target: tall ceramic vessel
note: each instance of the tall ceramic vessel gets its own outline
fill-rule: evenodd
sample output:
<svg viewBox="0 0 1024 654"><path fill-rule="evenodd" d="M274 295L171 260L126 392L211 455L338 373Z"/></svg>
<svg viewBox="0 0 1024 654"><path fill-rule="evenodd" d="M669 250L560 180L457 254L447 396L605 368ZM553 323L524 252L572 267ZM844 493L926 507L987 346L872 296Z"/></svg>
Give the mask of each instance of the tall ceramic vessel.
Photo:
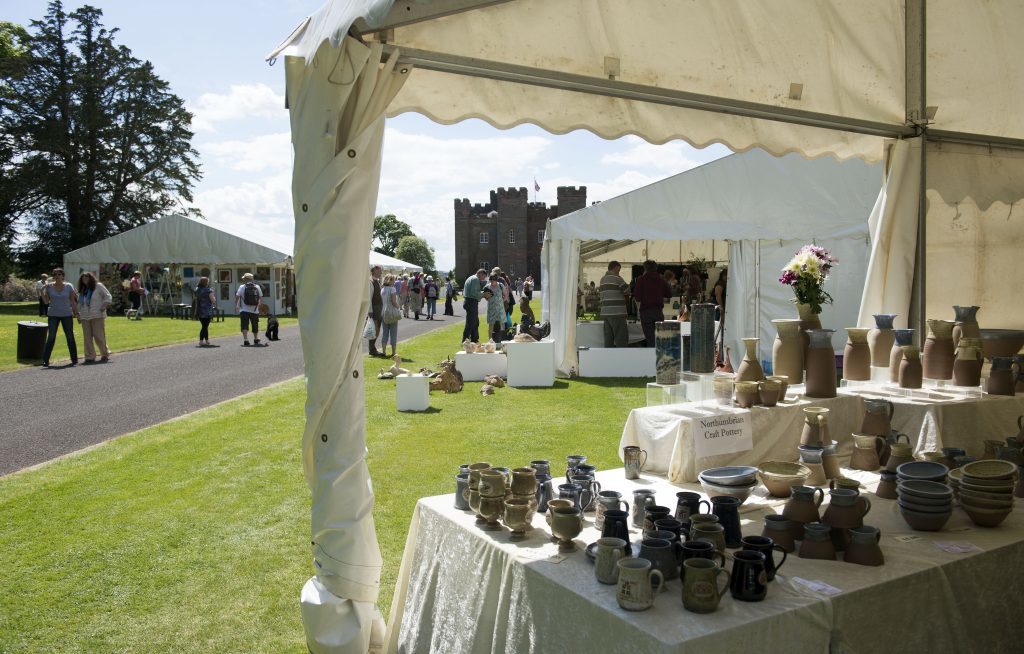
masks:
<svg viewBox="0 0 1024 654"><path fill-rule="evenodd" d="M1015 388L1017 372L1015 366L1014 359L1010 357L992 357L992 364L986 388L986 392L992 395L1014 396L1015 392Z"/></svg>
<svg viewBox="0 0 1024 654"><path fill-rule="evenodd" d="M897 314L874 314L876 327L869 332L867 338L871 355L871 366L886 367L891 363L891 352L895 338L893 327L893 322Z"/></svg>
<svg viewBox="0 0 1024 654"><path fill-rule="evenodd" d="M923 350L922 364L924 377L931 379L948 380L952 378L954 356L955 350L952 338L953 322L944 320L927 320L929 331Z"/></svg>
<svg viewBox="0 0 1024 654"><path fill-rule="evenodd" d="M979 385L983 359L981 349L973 346L962 345L968 340L965 336L961 341L953 367L953 380L955 385L960 386L974 387Z"/></svg>
<svg viewBox="0 0 1024 654"><path fill-rule="evenodd" d="M852 381L868 381L871 377L871 367L872 363L871 352L868 340L870 328L847 328L848 339L844 349L843 370L843 378Z"/></svg>
<svg viewBox="0 0 1024 654"><path fill-rule="evenodd" d="M977 321L977 311L981 308L978 306L954 306L955 320L952 337L955 348L962 337L981 338L979 325Z"/></svg>
<svg viewBox="0 0 1024 654"><path fill-rule="evenodd" d="M699 373L709 373L714 371L715 332L714 327L714 313L717 305L709 303L702 303L693 305L691 314L690 363L692 372Z"/></svg>
<svg viewBox="0 0 1024 654"><path fill-rule="evenodd" d="M903 359L903 347L908 346L913 344L914 329L894 329L894 343L890 352L889 365L890 381L894 383L898 382L898 378L900 366Z"/></svg>
<svg viewBox="0 0 1024 654"><path fill-rule="evenodd" d="M745 355L736 373L736 381L753 381L757 382L766 379L758 358L758 352L759 338L742 338L745 348Z"/></svg>
<svg viewBox="0 0 1024 654"><path fill-rule="evenodd" d="M809 342L808 330L817 329L822 329L822 324L820 320L820 315L813 312L809 304L797 303L797 307L800 318L800 327L805 368L807 361Z"/></svg>
<svg viewBox="0 0 1024 654"><path fill-rule="evenodd" d="M919 389L922 385L922 363L920 359L920 352L918 348L914 346L903 346L903 360L901 361L899 375L899 386L903 388L912 389Z"/></svg>
<svg viewBox="0 0 1024 654"><path fill-rule="evenodd" d="M681 340L680 335L681 325L680 321L663 321L655 323L656 376L656 382L660 384L678 384L680 371L682 363Z"/></svg>
<svg viewBox="0 0 1024 654"><path fill-rule="evenodd" d="M777 335L773 345L772 360L773 375L783 375L787 377L790 384L802 384L804 368L804 347L800 328L802 322L798 319L778 319L772 321L777 330Z"/></svg>
<svg viewBox="0 0 1024 654"><path fill-rule="evenodd" d="M831 339L835 330L827 329L813 329L806 332L809 338L809 345L806 363L807 371L805 389L806 397L823 398L829 398L836 397L837 390L835 356Z"/></svg>

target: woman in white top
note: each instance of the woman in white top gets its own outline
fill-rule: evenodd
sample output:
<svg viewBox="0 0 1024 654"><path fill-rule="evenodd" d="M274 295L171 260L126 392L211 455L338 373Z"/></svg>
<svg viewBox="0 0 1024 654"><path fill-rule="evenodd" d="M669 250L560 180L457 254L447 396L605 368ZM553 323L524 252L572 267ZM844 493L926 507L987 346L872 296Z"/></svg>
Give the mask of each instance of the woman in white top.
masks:
<svg viewBox="0 0 1024 654"><path fill-rule="evenodd" d="M96 348L101 356L100 362L108 362L110 353L105 338L105 321L107 309L112 301L112 296L106 287L90 272L85 272L80 275L78 283L78 313L79 321L82 327L85 344L85 355L84 364L91 364L96 363Z"/></svg>
<svg viewBox="0 0 1024 654"><path fill-rule="evenodd" d="M386 357L394 357L396 352L398 320L402 317L401 306L398 296L398 291L395 286L395 275L389 274L384 277L381 287L382 315L381 353ZM387 355L387 346L390 342L391 348L391 354Z"/></svg>

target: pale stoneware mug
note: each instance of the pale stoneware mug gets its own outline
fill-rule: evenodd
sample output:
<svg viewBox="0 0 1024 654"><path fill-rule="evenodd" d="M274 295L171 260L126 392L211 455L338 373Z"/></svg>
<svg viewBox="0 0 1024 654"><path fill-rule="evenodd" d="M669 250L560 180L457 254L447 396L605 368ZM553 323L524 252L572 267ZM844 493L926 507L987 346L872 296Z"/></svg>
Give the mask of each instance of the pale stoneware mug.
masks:
<svg viewBox="0 0 1024 654"><path fill-rule="evenodd" d="M618 571L617 602L622 609L633 611L641 611L646 610L653 606L655 593L664 590L664 579L661 572L653 569L650 561L642 558L622 558L617 563ZM652 577L657 577L657 592L652 585Z"/></svg>
<svg viewBox="0 0 1024 654"><path fill-rule="evenodd" d="M597 580L601 583L611 585L618 584L618 561L624 557L624 550L627 542L619 538L604 537L597 540L595 564L595 573Z"/></svg>

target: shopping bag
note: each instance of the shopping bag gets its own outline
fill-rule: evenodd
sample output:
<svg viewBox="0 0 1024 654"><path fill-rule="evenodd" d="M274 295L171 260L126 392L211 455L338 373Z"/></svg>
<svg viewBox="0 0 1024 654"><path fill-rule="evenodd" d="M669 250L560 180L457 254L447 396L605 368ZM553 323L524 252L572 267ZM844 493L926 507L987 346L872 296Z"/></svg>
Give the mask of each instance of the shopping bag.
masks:
<svg viewBox="0 0 1024 654"><path fill-rule="evenodd" d="M363 331L363 337L367 339L373 339L377 336L375 324L372 317L367 316Z"/></svg>

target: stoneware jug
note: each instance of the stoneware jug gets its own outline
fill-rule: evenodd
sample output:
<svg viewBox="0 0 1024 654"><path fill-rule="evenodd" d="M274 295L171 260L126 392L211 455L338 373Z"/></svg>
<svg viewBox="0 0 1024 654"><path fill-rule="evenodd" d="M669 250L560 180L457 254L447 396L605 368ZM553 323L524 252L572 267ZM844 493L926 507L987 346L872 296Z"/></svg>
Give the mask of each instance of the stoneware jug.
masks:
<svg viewBox="0 0 1024 654"><path fill-rule="evenodd" d="M836 551L831 536L831 526L816 522L805 525L805 536L801 544L798 554L799 558L811 559L836 560Z"/></svg>
<svg viewBox="0 0 1024 654"><path fill-rule="evenodd" d="M641 611L646 610L653 606L655 593L664 590L664 580L660 571L653 569L650 561L642 558L624 558L617 561L618 571L618 581L616 599L621 608L631 611Z"/></svg>
<svg viewBox="0 0 1024 654"><path fill-rule="evenodd" d="M979 325L977 321L977 312L982 307L976 306L953 306L955 317L955 324L952 331L952 337L955 348L963 337L980 338L981 336Z"/></svg>
<svg viewBox="0 0 1024 654"><path fill-rule="evenodd" d="M712 514L719 516L719 522L725 530L725 536L726 546L730 548L740 547L742 536L739 508L741 502L738 498L731 496L718 496L711 498Z"/></svg>
<svg viewBox="0 0 1024 654"><path fill-rule="evenodd" d="M956 386L975 387L981 384L980 378L983 360L980 348L961 345L957 349L957 355L953 367L953 381Z"/></svg>
<svg viewBox="0 0 1024 654"><path fill-rule="evenodd" d="M641 470L647 459L647 451L635 446L627 446L623 448L623 455L625 474L626 479L639 479Z"/></svg>
<svg viewBox="0 0 1024 654"><path fill-rule="evenodd" d="M788 553L795 551L795 540L792 532L791 523L785 516L776 514L770 514L765 516L764 521L764 526L761 535L774 541L777 546L781 547Z"/></svg>
<svg viewBox="0 0 1024 654"><path fill-rule="evenodd" d="M912 389L920 389L922 386L923 368L918 348L914 346L903 346L903 358L899 370L898 383L901 388Z"/></svg>
<svg viewBox="0 0 1024 654"><path fill-rule="evenodd" d="M739 367L736 372L736 380L757 382L763 380L765 376L758 358L758 346L760 339L752 337L742 339L745 349L744 357Z"/></svg>
<svg viewBox="0 0 1024 654"><path fill-rule="evenodd" d="M759 551L741 550L733 554L733 564L730 579L730 592L733 598L742 601L761 601L766 597L768 581L765 560L765 554Z"/></svg>
<svg viewBox="0 0 1024 654"><path fill-rule="evenodd" d="M709 501L703 499L699 493L687 491L676 492L677 502L674 518L682 522L688 522L691 515L695 515L701 513L701 506L707 507L705 513L711 513L711 506Z"/></svg>
<svg viewBox="0 0 1024 654"><path fill-rule="evenodd" d="M913 336L915 330L911 329L893 329L894 342L889 354L889 381L897 384L900 365L903 359L903 346L913 345Z"/></svg>
<svg viewBox="0 0 1024 654"><path fill-rule="evenodd" d="M828 428L828 421L829 409L822 407L806 407L802 410L804 418L804 423L801 435L800 445L812 447L823 447L825 443L831 442L831 437Z"/></svg>
<svg viewBox="0 0 1024 654"><path fill-rule="evenodd" d="M790 498L784 507L782 515L790 522L791 530L795 539L799 540L803 538L805 524L820 521L819 509L824 497L824 491L820 488L815 488L804 486L794 486Z"/></svg>
<svg viewBox="0 0 1024 654"><path fill-rule="evenodd" d="M848 338L844 349L843 368L843 379L851 381L870 381L872 359L868 339L869 328L852 328L847 328Z"/></svg>
<svg viewBox="0 0 1024 654"><path fill-rule="evenodd" d="M773 345L772 356L772 367L774 375L785 375L791 383L802 383L804 374L804 350L800 327L801 320L795 319L778 319L771 322L776 326L777 335Z"/></svg>
<svg viewBox="0 0 1024 654"><path fill-rule="evenodd" d="M890 354L894 341L893 321L898 314L874 314L875 326L868 334L868 342L871 354L871 365L879 367L887 367L890 362Z"/></svg>
<svg viewBox="0 0 1024 654"><path fill-rule="evenodd" d="M952 378L953 366L955 349L952 337L954 323L952 321L931 319L927 321L929 332L923 348L923 374L925 378L940 380L947 380Z"/></svg>
<svg viewBox="0 0 1024 654"><path fill-rule="evenodd" d="M855 445L849 462L850 467L856 470L871 471L877 471L881 466L879 456L879 450L881 446L885 442L884 439L873 434L853 434Z"/></svg>
<svg viewBox="0 0 1024 654"><path fill-rule="evenodd" d="M993 357L990 371L986 386L986 392L991 395L996 395L1011 396L1015 395L1017 372L1015 369L1016 364L1013 358L1009 357Z"/></svg>
<svg viewBox="0 0 1024 654"><path fill-rule="evenodd" d="M813 329L806 330L809 340L806 361L806 372L805 393L806 397L821 398L835 398L837 393L835 353L832 344L832 335L835 330L829 329Z"/></svg>
<svg viewBox="0 0 1024 654"><path fill-rule="evenodd" d="M728 572L715 561L705 558L689 558L683 561L683 580L682 599L684 608L689 611L697 613L709 613L716 610L722 597L729 585ZM725 583L719 586L718 578L724 575L726 579Z"/></svg>
<svg viewBox="0 0 1024 654"><path fill-rule="evenodd" d="M878 436L887 437L891 431L891 419L894 413L895 406L891 401L884 399L868 398L864 398L865 412L860 431L863 434L873 434Z"/></svg>
<svg viewBox="0 0 1024 654"><path fill-rule="evenodd" d="M849 543L845 552L844 558L846 562L869 566L879 566L884 564L884 557L879 545L880 537L880 532L875 526L861 526L849 530Z"/></svg>

